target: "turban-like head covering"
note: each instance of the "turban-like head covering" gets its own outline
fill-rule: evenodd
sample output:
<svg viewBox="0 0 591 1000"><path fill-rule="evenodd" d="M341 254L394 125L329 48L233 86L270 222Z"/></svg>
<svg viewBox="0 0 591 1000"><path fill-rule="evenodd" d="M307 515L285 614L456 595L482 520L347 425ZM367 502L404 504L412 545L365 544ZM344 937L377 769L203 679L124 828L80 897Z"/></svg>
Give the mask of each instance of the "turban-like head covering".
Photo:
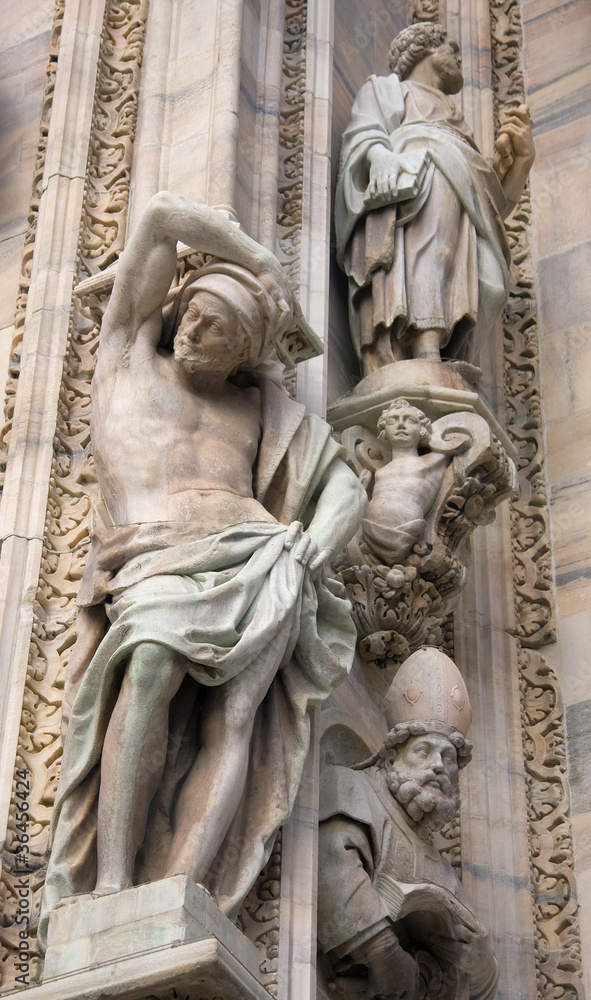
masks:
<svg viewBox="0 0 591 1000"><path fill-rule="evenodd" d="M251 344L249 358L239 367L246 370L259 367L269 355L273 342L295 325L299 312L288 280L279 263L275 269L265 271L258 277L242 266L214 259L190 274L171 303L163 311L162 346L172 346L175 334L193 296L198 291L204 291L215 295L231 308L249 338Z"/></svg>

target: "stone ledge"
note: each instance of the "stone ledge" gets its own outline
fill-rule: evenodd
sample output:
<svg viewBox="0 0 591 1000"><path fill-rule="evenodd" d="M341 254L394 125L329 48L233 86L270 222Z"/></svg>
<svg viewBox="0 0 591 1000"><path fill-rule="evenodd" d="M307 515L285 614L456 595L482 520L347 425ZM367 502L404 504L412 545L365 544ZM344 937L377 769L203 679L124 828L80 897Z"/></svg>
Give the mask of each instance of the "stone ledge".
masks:
<svg viewBox="0 0 591 1000"><path fill-rule="evenodd" d="M97 898L80 897L53 911L50 918L43 984L34 987L33 1000L98 1000L111 997L125 1000L168 1000L177 995L183 1000L268 1000L268 995L258 979L259 957L257 949L219 909L211 895L187 876L178 875Z"/></svg>
<svg viewBox="0 0 591 1000"><path fill-rule="evenodd" d="M27 996L32 1000L102 1000L108 998L123 1000L169 1000L173 989L185 1000L269 1000L269 995L248 969L239 962L224 944L213 937L175 947L167 947L56 978L41 985L28 987Z"/></svg>

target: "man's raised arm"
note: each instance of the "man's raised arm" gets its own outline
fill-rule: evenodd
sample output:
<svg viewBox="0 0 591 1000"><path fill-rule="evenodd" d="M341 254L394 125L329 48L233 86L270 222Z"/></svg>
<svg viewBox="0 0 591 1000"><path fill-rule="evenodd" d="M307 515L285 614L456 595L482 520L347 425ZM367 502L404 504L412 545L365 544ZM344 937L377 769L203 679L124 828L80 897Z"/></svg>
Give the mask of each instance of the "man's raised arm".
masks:
<svg viewBox="0 0 591 1000"><path fill-rule="evenodd" d="M125 331L130 338L134 337L142 323L161 308L175 273L177 240L194 249L242 266L257 276L269 271L276 282L285 280L275 257L216 210L163 190L152 197L143 212L137 226L122 255L118 268L109 309L109 325Z"/></svg>

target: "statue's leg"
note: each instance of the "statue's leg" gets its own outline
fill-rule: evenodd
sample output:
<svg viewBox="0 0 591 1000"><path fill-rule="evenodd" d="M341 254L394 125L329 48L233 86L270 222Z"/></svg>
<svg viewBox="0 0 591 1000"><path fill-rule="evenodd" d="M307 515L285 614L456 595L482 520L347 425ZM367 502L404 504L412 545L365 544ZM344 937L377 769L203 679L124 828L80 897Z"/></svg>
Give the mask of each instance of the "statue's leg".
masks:
<svg viewBox="0 0 591 1000"><path fill-rule="evenodd" d="M169 706L186 673L186 659L164 646L156 643L142 643L135 648L128 664L119 695L108 726L101 759L101 784L99 797L97 838L98 872L95 894L106 894L132 886L135 856L144 835L149 806L161 778L166 758Z"/></svg>
<svg viewBox="0 0 591 1000"><path fill-rule="evenodd" d="M276 671L277 652L270 648L265 663L258 663L259 671L249 670L248 679L241 674L221 686L209 689L204 707L200 734L201 746L195 762L184 783L175 812L175 830L165 875L188 874L197 882L203 881L223 841L241 799L248 771L250 744L255 716Z"/></svg>
<svg viewBox="0 0 591 1000"><path fill-rule="evenodd" d="M476 317L478 309L478 253L476 232L457 196L444 176L436 168L427 200L414 219L404 226L404 256L406 264L407 322L412 357L437 359L445 348L456 325Z"/></svg>

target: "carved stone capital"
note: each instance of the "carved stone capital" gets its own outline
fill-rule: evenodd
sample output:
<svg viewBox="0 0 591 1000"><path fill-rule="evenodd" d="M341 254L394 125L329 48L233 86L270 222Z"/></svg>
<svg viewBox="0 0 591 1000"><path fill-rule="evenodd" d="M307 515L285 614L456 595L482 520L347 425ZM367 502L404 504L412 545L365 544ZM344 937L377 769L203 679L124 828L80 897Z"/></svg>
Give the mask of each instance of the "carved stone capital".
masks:
<svg viewBox="0 0 591 1000"><path fill-rule="evenodd" d="M346 450L347 461L368 490L369 504L361 528L347 548L346 564L342 568L360 640L359 651L363 659L383 667L401 661L420 644L442 642L441 624L458 601L470 561L469 538L476 527L494 521L496 507L507 497L517 495L515 448L479 396L467 386L463 373L436 362L404 362L390 368L409 369L392 383L384 379L385 368L362 381L353 393L333 406L330 416ZM434 385L431 376L438 375L444 384Z"/></svg>

